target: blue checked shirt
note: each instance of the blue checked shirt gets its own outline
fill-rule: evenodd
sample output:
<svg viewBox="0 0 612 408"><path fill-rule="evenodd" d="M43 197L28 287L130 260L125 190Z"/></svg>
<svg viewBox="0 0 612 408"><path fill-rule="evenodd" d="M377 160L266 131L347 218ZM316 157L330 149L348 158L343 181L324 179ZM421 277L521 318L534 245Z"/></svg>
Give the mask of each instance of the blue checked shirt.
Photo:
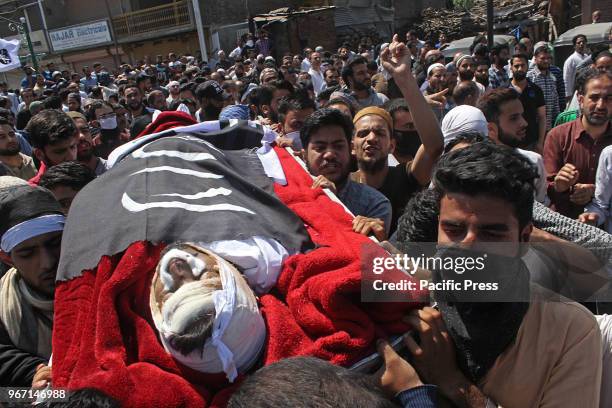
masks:
<svg viewBox="0 0 612 408"><path fill-rule="evenodd" d="M557 83L557 91L559 98L559 111L561 112L565 110L566 106L566 99L565 82L563 78L563 74L562 69L552 64L549 69L551 73L555 76Z"/></svg>
<svg viewBox="0 0 612 408"><path fill-rule="evenodd" d="M489 78L490 88L493 89L503 87L508 87L510 83L510 79L508 73L505 68L505 67L500 70L498 70L494 64L489 69Z"/></svg>
<svg viewBox="0 0 612 408"><path fill-rule="evenodd" d="M559 104L559 96L557 88L557 81L555 76L551 72L543 73L539 70L537 66L534 66L527 74L527 78L532 82L541 88L544 95L544 99L546 103L546 131L550 130L556 118L560 111Z"/></svg>

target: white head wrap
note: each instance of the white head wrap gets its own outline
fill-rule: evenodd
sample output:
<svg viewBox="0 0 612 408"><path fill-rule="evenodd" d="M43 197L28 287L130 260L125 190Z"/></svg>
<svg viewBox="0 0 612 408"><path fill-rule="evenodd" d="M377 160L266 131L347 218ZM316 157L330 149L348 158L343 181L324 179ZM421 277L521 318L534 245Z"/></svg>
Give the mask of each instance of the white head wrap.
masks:
<svg viewBox="0 0 612 408"><path fill-rule="evenodd" d="M207 295L203 293L202 281L189 282L183 285L167 299L160 311L157 305L153 289L151 293L151 308L154 321L164 347L176 360L195 370L206 373L215 373L224 372L229 380L233 382L239 373L244 373L255 363L263 348L266 336L265 324L258 307L256 297L240 273L226 261L210 251L200 248L202 252L214 258L217 263L223 288ZM211 301L214 305L215 313L212 335L202 346L202 348L185 355L172 347L168 339L172 333L182 333L189 323L198 316L198 311L209 309ZM159 276L165 286L163 275L168 271L161 271L164 265L167 267L170 260L177 257L178 250L168 252L161 261ZM196 266L195 273L199 277L203 270L198 270L201 265L191 259L191 255L184 253L179 258L188 260L188 264Z"/></svg>
<svg viewBox="0 0 612 408"><path fill-rule="evenodd" d="M435 63L431 65L430 65L427 70L427 76L429 77L432 71L437 68L442 68L446 69L446 68L443 64L439 63Z"/></svg>
<svg viewBox="0 0 612 408"><path fill-rule="evenodd" d="M457 67L459 67L462 61L466 59L470 59L473 60L474 58L470 55L464 55L466 54L462 55L456 60L455 65Z"/></svg>
<svg viewBox="0 0 612 408"><path fill-rule="evenodd" d="M444 145L448 144L448 143L459 135L466 132L477 132L486 137L488 136L487 120L481 110L475 107L468 105L461 105L451 109L444 117L441 126L444 139Z"/></svg>

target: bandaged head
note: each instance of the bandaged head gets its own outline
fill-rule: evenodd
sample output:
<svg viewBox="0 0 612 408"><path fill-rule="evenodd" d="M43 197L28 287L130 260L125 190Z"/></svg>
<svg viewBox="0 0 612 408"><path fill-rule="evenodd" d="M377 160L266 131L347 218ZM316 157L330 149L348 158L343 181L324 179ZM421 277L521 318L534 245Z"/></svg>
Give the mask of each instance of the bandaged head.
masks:
<svg viewBox="0 0 612 408"><path fill-rule="evenodd" d="M150 302L153 319L164 347L177 361L195 370L206 373L217 373L224 372L230 381L253 366L262 351L266 336L266 329L254 294L239 271L227 261L212 252L193 244L183 244L172 248L163 255L153 279Z"/></svg>

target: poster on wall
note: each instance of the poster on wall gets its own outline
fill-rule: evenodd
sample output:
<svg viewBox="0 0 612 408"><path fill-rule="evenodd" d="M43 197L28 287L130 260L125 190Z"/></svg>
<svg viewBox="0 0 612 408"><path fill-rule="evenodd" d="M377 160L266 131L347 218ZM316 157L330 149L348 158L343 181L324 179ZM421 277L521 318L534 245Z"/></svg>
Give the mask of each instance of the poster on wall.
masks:
<svg viewBox="0 0 612 408"><path fill-rule="evenodd" d="M111 36L107 20L103 20L54 30L49 30L49 35L52 47L56 52L102 44L111 43Z"/></svg>

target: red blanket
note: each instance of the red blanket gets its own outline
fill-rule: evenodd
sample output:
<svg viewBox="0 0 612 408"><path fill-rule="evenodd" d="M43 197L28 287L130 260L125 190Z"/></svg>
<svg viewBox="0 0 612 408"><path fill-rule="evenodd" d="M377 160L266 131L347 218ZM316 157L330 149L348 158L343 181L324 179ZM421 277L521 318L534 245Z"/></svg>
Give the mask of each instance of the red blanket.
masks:
<svg viewBox="0 0 612 408"><path fill-rule="evenodd" d="M56 290L55 317L53 339L53 386L72 389L95 387L119 400L126 407L179 407L224 406L236 385L228 385L223 375L209 376L199 374L179 365L165 352L158 339L149 311L149 287L162 246L138 241L121 254L101 259L95 271L86 271L81 277L59 284ZM285 150L276 148L289 183L285 186L275 185L276 194L305 222L312 239L319 247L309 253L292 256L286 261L276 289L259 300L269 330L263 364L296 355L312 355L343 365L350 364L372 351L375 336L404 332L406 327L399 319L417 303L389 303L367 304L360 302L361 286L360 264L364 246L375 245L367 238L352 232L350 216L319 189L311 189L311 178Z"/></svg>

